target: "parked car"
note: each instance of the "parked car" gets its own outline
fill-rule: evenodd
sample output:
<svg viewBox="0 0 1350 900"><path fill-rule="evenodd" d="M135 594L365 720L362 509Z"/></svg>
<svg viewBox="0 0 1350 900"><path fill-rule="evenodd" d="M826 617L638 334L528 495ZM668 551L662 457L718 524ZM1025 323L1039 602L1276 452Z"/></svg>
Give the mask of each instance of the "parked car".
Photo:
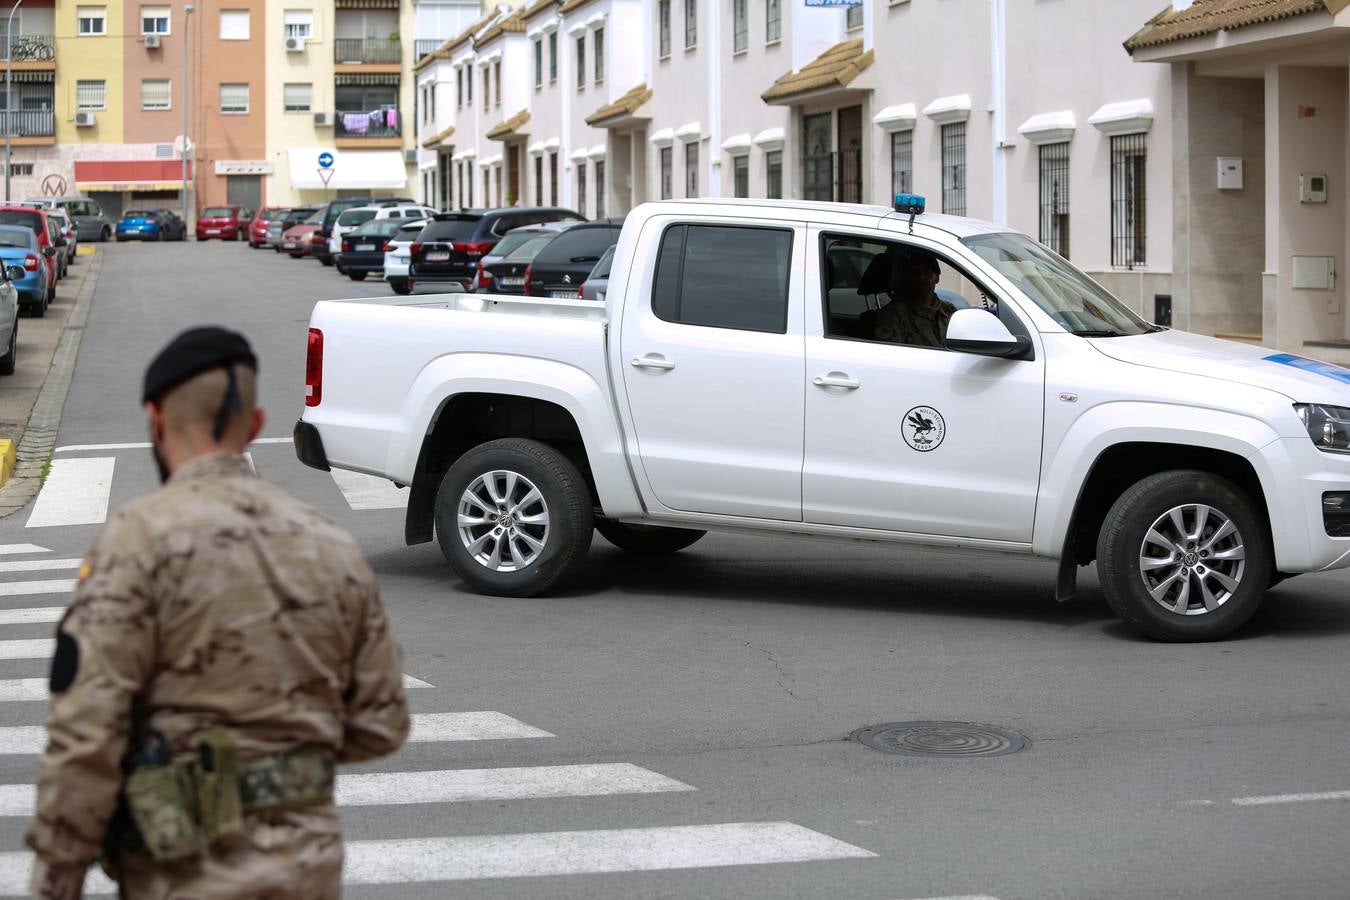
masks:
<svg viewBox="0 0 1350 900"><path fill-rule="evenodd" d="M425 226L427 220L418 220L413 222L404 221L397 232L386 242L386 247L383 271L384 280L389 284L395 293L403 295L410 294L412 289L408 275L412 243L419 237Z"/></svg>
<svg viewBox="0 0 1350 900"><path fill-rule="evenodd" d="M199 212L195 232L196 238L199 242L214 239L233 241L246 240L253 216L252 211L247 207L235 204L207 208Z"/></svg>
<svg viewBox="0 0 1350 900"><path fill-rule="evenodd" d="M0 346L5 348L0 358L0 375L11 375L15 372L17 360L17 336L18 330L19 294L15 281L26 274L21 266L4 265L0 270Z"/></svg>
<svg viewBox="0 0 1350 900"><path fill-rule="evenodd" d="M269 245L268 238L269 225L273 220L287 211L286 207L264 207L258 211L252 221L248 230L249 247L256 249Z"/></svg>
<svg viewBox="0 0 1350 900"><path fill-rule="evenodd" d="M487 267L514 253L523 243L541 235L551 237L577 223L572 221L549 222L515 228L508 232L479 259L471 290L479 292L491 292L495 289L487 274ZM511 291L510 293L520 293L520 291Z"/></svg>
<svg viewBox="0 0 1350 900"><path fill-rule="evenodd" d="M540 251L525 272L524 293L529 296L546 297L557 299L581 299L580 287L607 249L617 243L623 222L619 219L605 219L579 224L561 234Z"/></svg>
<svg viewBox="0 0 1350 900"><path fill-rule="evenodd" d="M318 207L295 207L289 209L282 215L269 222L267 243L278 253L282 252L281 245L284 232L295 225L306 221L316 214Z"/></svg>
<svg viewBox="0 0 1350 900"><path fill-rule="evenodd" d="M604 303L608 287L608 281L616 247L610 247L596 264L581 286L581 299Z"/></svg>
<svg viewBox="0 0 1350 900"><path fill-rule="evenodd" d="M444 284L460 290L471 290L477 274L478 263L506 233L516 228L556 221L583 222L584 218L573 211L555 207L473 210L436 214L411 248L410 277L415 284Z"/></svg>
<svg viewBox="0 0 1350 900"><path fill-rule="evenodd" d="M340 198L328 201L320 207L321 216L319 232L323 240L322 244L315 247L313 255L325 266L334 265L334 258L328 243L334 226L339 216L346 210L358 207L373 206L386 206L402 204L411 205L417 203L410 198L392 197Z"/></svg>
<svg viewBox="0 0 1350 900"><path fill-rule="evenodd" d="M393 238L402 226L402 219L385 218L371 220L344 235L341 249L336 260L338 268L350 278L357 281L363 280L370 274L383 272L384 260L389 240Z"/></svg>
<svg viewBox="0 0 1350 900"><path fill-rule="evenodd" d="M44 317L47 308L55 298L55 283L50 273L50 268L43 259L45 251L32 229L21 225L0 225L0 263L10 275L16 289L19 305L35 317ZM57 252L55 248L49 248L53 257ZM15 271L10 268L21 270L22 276Z"/></svg>
<svg viewBox="0 0 1350 900"><path fill-rule="evenodd" d="M480 265L480 273L475 282L477 291L497 294L520 295L525 294L526 273L535 257L559 235L554 232L538 232L525 236L524 243L517 244L504 256L494 256L494 261L485 265ZM504 238L494 249L494 255L511 240L515 233Z"/></svg>
<svg viewBox="0 0 1350 900"><path fill-rule="evenodd" d="M166 209L151 209L139 208L125 211L116 228L116 241L123 242L130 240L153 241L176 240L185 240L187 227L186 223L175 213Z"/></svg>
<svg viewBox="0 0 1350 900"><path fill-rule="evenodd" d="M353 207L342 212L335 221L328 238L328 253L335 255L342 251L341 241L343 236L363 224L372 220L389 218L411 220L424 220L435 214L436 210L420 205L397 204L385 206L371 206ZM340 272L342 263L336 260Z"/></svg>
<svg viewBox="0 0 1350 900"><path fill-rule="evenodd" d="M45 209L16 206L0 206L0 225L16 225L31 229L36 236L40 261L47 271L48 304L54 300L59 267L58 252L64 246L59 242L65 239L54 235L54 230Z"/></svg>
<svg viewBox="0 0 1350 900"><path fill-rule="evenodd" d="M96 201L86 197L72 196L71 197L39 198L24 202L41 208L58 208L65 209L74 222L80 239L89 242L105 242L113 238L114 225Z"/></svg>
<svg viewBox="0 0 1350 900"><path fill-rule="evenodd" d="M307 220L298 224L293 225L284 232L279 245L280 252L288 253L292 258L299 258L312 255L315 244L313 240L314 236L319 233L319 222L311 220Z"/></svg>
<svg viewBox="0 0 1350 900"><path fill-rule="evenodd" d="M66 211L60 208L48 210L48 217L56 223L59 231L66 240L63 275L66 268L74 261L78 247L78 232Z"/></svg>

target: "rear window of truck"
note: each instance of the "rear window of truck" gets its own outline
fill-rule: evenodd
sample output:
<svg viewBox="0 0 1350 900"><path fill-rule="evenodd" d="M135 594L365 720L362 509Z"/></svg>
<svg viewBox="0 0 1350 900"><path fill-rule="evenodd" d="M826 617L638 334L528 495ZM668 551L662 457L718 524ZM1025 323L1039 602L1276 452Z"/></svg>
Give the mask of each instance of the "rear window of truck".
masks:
<svg viewBox="0 0 1350 900"><path fill-rule="evenodd" d="M463 219L435 220L427 224L419 239L423 243L434 241L462 241L472 237L479 220L475 218L465 218Z"/></svg>

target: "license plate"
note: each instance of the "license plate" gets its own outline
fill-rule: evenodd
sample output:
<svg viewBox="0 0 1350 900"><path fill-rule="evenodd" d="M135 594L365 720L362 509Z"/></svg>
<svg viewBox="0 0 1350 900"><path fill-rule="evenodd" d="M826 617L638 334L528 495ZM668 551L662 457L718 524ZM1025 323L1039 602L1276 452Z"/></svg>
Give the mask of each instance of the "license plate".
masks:
<svg viewBox="0 0 1350 900"><path fill-rule="evenodd" d="M354 248L359 252L369 252L375 249L373 244L359 244Z"/></svg>
<svg viewBox="0 0 1350 900"><path fill-rule="evenodd" d="M425 259L429 262L441 262L448 261L450 257L449 251L443 252L432 251L427 253Z"/></svg>
<svg viewBox="0 0 1350 900"><path fill-rule="evenodd" d="M501 277L498 280L501 285L506 286L523 286L525 282L524 277Z"/></svg>
<svg viewBox="0 0 1350 900"><path fill-rule="evenodd" d="M550 297L554 299L580 299L580 295L579 291L550 291Z"/></svg>
<svg viewBox="0 0 1350 900"><path fill-rule="evenodd" d="M211 235L219 235L222 231L219 229L206 229L204 234Z"/></svg>
<svg viewBox="0 0 1350 900"><path fill-rule="evenodd" d="M408 264L410 257L405 255L395 255L393 258L396 263L403 264Z"/></svg>

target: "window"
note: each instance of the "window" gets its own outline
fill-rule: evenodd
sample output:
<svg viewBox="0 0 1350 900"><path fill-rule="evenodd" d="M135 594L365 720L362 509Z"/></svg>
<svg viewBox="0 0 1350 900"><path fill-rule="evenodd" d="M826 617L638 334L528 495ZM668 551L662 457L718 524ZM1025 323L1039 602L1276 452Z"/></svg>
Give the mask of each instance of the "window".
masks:
<svg viewBox="0 0 1350 900"><path fill-rule="evenodd" d="M664 58L669 56L671 52L671 0L658 0L659 57Z"/></svg>
<svg viewBox="0 0 1350 900"><path fill-rule="evenodd" d="M577 198L577 212L583 216L587 215L586 203L587 191L586 177L587 167L585 161L583 160L577 162L577 185L578 189Z"/></svg>
<svg viewBox="0 0 1350 900"><path fill-rule="evenodd" d="M1040 213L1039 240L1048 247L1067 259L1069 255L1069 142L1040 145L1039 151Z"/></svg>
<svg viewBox="0 0 1350 900"><path fill-rule="evenodd" d="M76 85L76 107L78 111L106 110L106 82L102 80L77 80Z"/></svg>
<svg viewBox="0 0 1350 900"><path fill-rule="evenodd" d="M286 10L283 17L284 37L302 40L309 40L313 35L313 12L309 10Z"/></svg>
<svg viewBox="0 0 1350 900"><path fill-rule="evenodd" d="M891 182L892 194L911 193L913 189L913 131L906 130L891 133Z"/></svg>
<svg viewBox="0 0 1350 900"><path fill-rule="evenodd" d="M1111 188L1111 221L1112 265L1129 268L1146 263L1146 135L1142 133L1115 136L1111 138L1112 179Z"/></svg>
<svg viewBox="0 0 1350 900"><path fill-rule="evenodd" d="M106 6L79 6L77 10L77 33L82 36L100 36L106 34Z"/></svg>
<svg viewBox="0 0 1350 900"><path fill-rule="evenodd" d="M787 332L788 292L793 235L788 229L699 225L674 225L663 233L653 282L652 309L656 317L671 323L783 334Z"/></svg>
<svg viewBox="0 0 1350 900"><path fill-rule="evenodd" d="M733 52L738 53L746 50L748 46L748 0L733 0Z"/></svg>
<svg viewBox="0 0 1350 900"><path fill-rule="evenodd" d="M603 82L605 73L604 62L604 42L605 32L603 27L596 29L593 38L593 46L592 50L594 59L594 75L593 79L596 84Z"/></svg>
<svg viewBox="0 0 1350 900"><path fill-rule="evenodd" d="M223 83L220 86L220 113L225 114L247 114L249 110L249 84Z"/></svg>
<svg viewBox="0 0 1350 900"><path fill-rule="evenodd" d="M686 178L686 197L695 198L699 196L698 190L699 146L696 140L684 143Z"/></svg>
<svg viewBox="0 0 1350 900"><path fill-rule="evenodd" d="M765 156L766 176L766 198L771 199L782 199L783 194L782 187L782 150L766 152Z"/></svg>
<svg viewBox="0 0 1350 900"><path fill-rule="evenodd" d="M502 99L502 78L501 61L499 59L493 62L493 73L495 85L494 106L500 106Z"/></svg>
<svg viewBox="0 0 1350 900"><path fill-rule="evenodd" d="M595 208L597 217L602 217L606 215L607 211L605 192L605 162L601 160L594 163L594 176L596 200Z"/></svg>
<svg viewBox="0 0 1350 900"><path fill-rule="evenodd" d="M486 111L490 109L491 93L491 68L485 65L482 69L482 94L483 110Z"/></svg>
<svg viewBox="0 0 1350 900"><path fill-rule="evenodd" d="M220 15L220 40L246 41L250 39L250 12L246 10L221 10Z"/></svg>
<svg viewBox="0 0 1350 900"><path fill-rule="evenodd" d="M585 82L585 35L581 34L576 39L576 84L578 89L584 88Z"/></svg>
<svg viewBox="0 0 1350 900"><path fill-rule="evenodd" d="M557 31L552 31L548 33L549 55L549 82L552 83L556 81L557 77Z"/></svg>
<svg viewBox="0 0 1350 900"><path fill-rule="evenodd" d="M543 193L543 159L542 154L535 156L534 163L534 173L535 189L534 194L536 206L544 206Z"/></svg>
<svg viewBox="0 0 1350 900"><path fill-rule="evenodd" d="M537 39L533 42L534 58L534 85L536 89L541 88L543 84L543 43L542 39Z"/></svg>
<svg viewBox="0 0 1350 900"><path fill-rule="evenodd" d="M961 216L966 215L966 162L965 158L966 128L964 121L941 126L943 196L942 197L942 209L944 213Z"/></svg>
<svg viewBox="0 0 1350 900"><path fill-rule="evenodd" d="M464 103L464 72L462 68L456 68L457 108L462 108Z"/></svg>
<svg viewBox="0 0 1350 900"><path fill-rule="evenodd" d="M864 6L860 3L847 7L846 16L846 30L854 30L863 27L864 21Z"/></svg>
<svg viewBox="0 0 1350 900"><path fill-rule="evenodd" d="M766 0L766 28L765 37L766 43L775 43L781 40L781 0Z"/></svg>
<svg viewBox="0 0 1350 900"><path fill-rule="evenodd" d="M312 109L312 83L285 83L283 87L283 109L285 113L309 113Z"/></svg>
<svg viewBox="0 0 1350 900"><path fill-rule="evenodd" d="M472 105L473 101L473 91L474 79L472 75L472 70L467 63L463 69L465 77L465 99L466 105Z"/></svg>
<svg viewBox="0 0 1350 900"><path fill-rule="evenodd" d="M685 26L685 49L691 49L697 45L697 0L684 0L685 4L684 22Z"/></svg>
<svg viewBox="0 0 1350 900"><path fill-rule="evenodd" d="M171 82L167 79L142 79L141 84L141 108L146 111L159 110L169 110L171 106Z"/></svg>
<svg viewBox="0 0 1350 900"><path fill-rule="evenodd" d="M14 177L23 177L32 176L34 171L34 164L30 162L24 163L11 163L10 168L10 175Z"/></svg>
<svg viewBox="0 0 1350 900"><path fill-rule="evenodd" d="M747 155L739 155L733 158L733 182L734 198L749 198L749 171Z"/></svg>
<svg viewBox="0 0 1350 900"><path fill-rule="evenodd" d="M664 200L671 199L673 195L673 148L668 146L660 148L659 154L660 160L660 199Z"/></svg>
<svg viewBox="0 0 1350 900"><path fill-rule="evenodd" d="M555 151L550 151L550 205L554 206L558 206L558 153Z"/></svg>
<svg viewBox="0 0 1350 900"><path fill-rule="evenodd" d="M141 35L168 35L170 31L170 12L168 7L158 6L142 6L141 11Z"/></svg>
<svg viewBox="0 0 1350 900"><path fill-rule="evenodd" d="M436 114L436 105L438 82L432 82L427 87L427 92L426 105L429 113L430 119L434 121Z"/></svg>

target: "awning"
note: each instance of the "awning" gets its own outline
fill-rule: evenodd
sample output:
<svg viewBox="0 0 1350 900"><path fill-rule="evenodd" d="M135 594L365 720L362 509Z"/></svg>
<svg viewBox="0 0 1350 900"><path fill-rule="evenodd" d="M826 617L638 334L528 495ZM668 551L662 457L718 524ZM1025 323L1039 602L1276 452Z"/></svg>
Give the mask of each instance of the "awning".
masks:
<svg viewBox="0 0 1350 900"><path fill-rule="evenodd" d="M336 0L335 4L335 8L340 9L399 9L400 0Z"/></svg>
<svg viewBox="0 0 1350 900"><path fill-rule="evenodd" d="M855 39L835 45L799 70L786 73L761 95L764 102L772 104L790 104L803 98L820 92L845 88L863 71L870 66L874 59L874 50L865 50L862 39Z"/></svg>
<svg viewBox="0 0 1350 900"><path fill-rule="evenodd" d="M588 125L603 127L624 124L641 117L637 115L638 110L652 99L653 92L645 82L636 86L614 101L601 107L585 119Z"/></svg>
<svg viewBox="0 0 1350 900"><path fill-rule="evenodd" d="M405 188L409 179L401 150L386 151L366 150L332 150L325 148L290 148L288 152L289 168L292 186L299 190L384 189L394 190ZM332 176L326 186L319 173L318 156L326 151L335 158L331 168Z"/></svg>
<svg viewBox="0 0 1350 900"><path fill-rule="evenodd" d="M485 137L490 140L500 141L525 136L528 132L524 128L529 122L531 113L527 110L521 110L487 132Z"/></svg>
<svg viewBox="0 0 1350 900"><path fill-rule="evenodd" d="M1039 114L1029 117L1018 129L1018 133L1025 137L1034 145L1041 145L1067 142L1072 138L1076 128L1075 116L1071 109L1057 112Z"/></svg>
<svg viewBox="0 0 1350 900"><path fill-rule="evenodd" d="M400 75L396 73L336 73L333 78L336 86L398 86L400 82Z"/></svg>
<svg viewBox="0 0 1350 900"><path fill-rule="evenodd" d="M38 70L28 71L21 70L10 72L9 77L12 82L17 83L49 83L54 82L54 72L49 70Z"/></svg>
<svg viewBox="0 0 1350 900"><path fill-rule="evenodd" d="M439 145L445 140L453 135L455 129L453 125L441 131L428 137L422 141L422 146L426 148L433 148Z"/></svg>
<svg viewBox="0 0 1350 900"><path fill-rule="evenodd" d="M1337 14L1346 6L1345 0L1247 0L1243 2L1228 0L1198 0L1192 3L1169 5L1147 22L1143 28L1125 42L1124 47L1130 52L1140 48L1189 39L1318 12Z"/></svg>
<svg viewBox="0 0 1350 900"><path fill-rule="evenodd" d="M922 114L940 126L968 120L971 110L971 99L969 94L959 94L936 99L927 105Z"/></svg>
<svg viewBox="0 0 1350 900"><path fill-rule="evenodd" d="M1104 104L1087 121L1103 134L1110 136L1150 131L1153 119L1153 109L1151 101L1145 97L1140 99Z"/></svg>
<svg viewBox="0 0 1350 900"><path fill-rule="evenodd" d="M126 161L75 161L75 189L81 192L98 191L157 191L180 190L182 182L182 160L130 160ZM188 180L193 178L193 167L189 161L188 170Z"/></svg>
<svg viewBox="0 0 1350 900"><path fill-rule="evenodd" d="M888 133L909 130L913 130L917 117L916 106L913 102L885 107L873 117L873 123Z"/></svg>

